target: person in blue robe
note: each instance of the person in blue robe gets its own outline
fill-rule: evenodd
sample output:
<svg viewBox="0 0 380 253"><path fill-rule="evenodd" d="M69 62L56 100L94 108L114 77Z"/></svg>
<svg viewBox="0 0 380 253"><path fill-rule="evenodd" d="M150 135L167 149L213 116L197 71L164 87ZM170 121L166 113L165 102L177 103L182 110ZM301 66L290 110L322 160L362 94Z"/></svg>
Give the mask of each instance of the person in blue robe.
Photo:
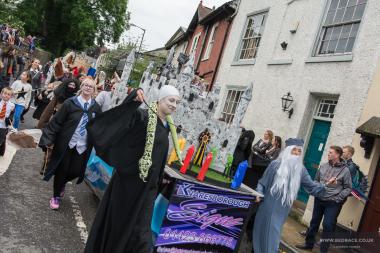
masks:
<svg viewBox="0 0 380 253"><path fill-rule="evenodd" d="M253 231L253 248L255 253L277 253L280 244L282 228L289 214L293 203L296 198L300 187L303 187L310 195L317 196L321 194L325 191L325 184L318 183L312 180L308 172L303 165L302 158L302 147L304 143L302 139L288 139L286 142L286 147L278 159L271 162L265 172L263 176L259 181L256 191L265 196L264 197L258 209L255 219ZM331 178L326 184L331 184L336 182L336 178ZM261 198L257 197L257 201L260 202Z"/></svg>

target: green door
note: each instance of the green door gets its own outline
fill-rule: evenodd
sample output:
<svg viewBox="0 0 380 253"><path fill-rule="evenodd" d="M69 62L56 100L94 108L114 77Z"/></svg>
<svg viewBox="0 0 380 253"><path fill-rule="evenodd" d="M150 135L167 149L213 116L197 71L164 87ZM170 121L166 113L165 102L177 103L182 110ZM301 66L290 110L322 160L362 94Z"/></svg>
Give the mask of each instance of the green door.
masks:
<svg viewBox="0 0 380 253"><path fill-rule="evenodd" d="M320 163L321 159L329 133L331 125L331 122L328 121L314 120L314 124L306 152L304 158L304 162L305 166L309 173L314 180L315 175ZM307 203L309 195L301 188L298 195L298 200L303 201L301 202Z"/></svg>

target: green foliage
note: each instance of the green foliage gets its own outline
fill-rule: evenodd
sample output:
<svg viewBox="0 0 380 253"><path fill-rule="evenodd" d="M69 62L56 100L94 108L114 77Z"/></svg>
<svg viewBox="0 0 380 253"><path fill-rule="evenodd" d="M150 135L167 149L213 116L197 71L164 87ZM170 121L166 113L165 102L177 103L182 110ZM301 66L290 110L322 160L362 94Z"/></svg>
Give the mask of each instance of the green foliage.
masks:
<svg viewBox="0 0 380 253"><path fill-rule="evenodd" d="M107 78L108 77L112 76L115 71L120 60L127 57L130 51L132 50L133 46L131 45L123 45L125 46L120 46L117 48L113 50L108 51L103 57L104 57L104 63L103 65L99 67L99 71L103 71L107 74Z"/></svg>
<svg viewBox="0 0 380 253"><path fill-rule="evenodd" d="M224 183L231 183L231 179L227 178L226 178L219 172L210 168L207 172L206 174L206 178L210 178L210 179ZM189 169L192 171L198 174L200 170L200 167L194 165Z"/></svg>
<svg viewBox="0 0 380 253"><path fill-rule="evenodd" d="M157 57L142 55L142 57L140 57L136 60L134 68L134 70L131 74L130 81L130 86L135 87L139 87L140 83L139 83L142 77L144 72L152 60L155 64L155 66L159 66L166 61L162 59Z"/></svg>
<svg viewBox="0 0 380 253"><path fill-rule="evenodd" d="M123 31L127 28L129 17L127 10L127 4L128 0L21 0L18 4L16 13L20 20L24 22L24 26L26 33L34 35L42 39L41 45L56 55L61 55L65 49L70 48L76 50L83 50L94 45L96 42L99 46L103 46L107 42L117 42Z"/></svg>
<svg viewBox="0 0 380 253"><path fill-rule="evenodd" d="M0 24L8 24L12 27L17 29L20 31L20 35L24 35L24 30L23 28L25 24L24 23L17 15L14 15L16 8L15 1L13 0L0 0Z"/></svg>
<svg viewBox="0 0 380 253"><path fill-rule="evenodd" d="M105 64L98 68L100 71L104 71L109 78L116 71L120 60L127 58L129 54L134 47L133 43L126 45L121 45L116 49L108 51L105 55ZM164 58L150 56L142 54L140 57L138 57L135 63L134 68L132 72L130 77L130 81L129 85L133 87L137 87L140 85L140 81L144 72L152 60L155 64L155 66L159 66L166 61ZM121 76L121 70L118 74Z"/></svg>

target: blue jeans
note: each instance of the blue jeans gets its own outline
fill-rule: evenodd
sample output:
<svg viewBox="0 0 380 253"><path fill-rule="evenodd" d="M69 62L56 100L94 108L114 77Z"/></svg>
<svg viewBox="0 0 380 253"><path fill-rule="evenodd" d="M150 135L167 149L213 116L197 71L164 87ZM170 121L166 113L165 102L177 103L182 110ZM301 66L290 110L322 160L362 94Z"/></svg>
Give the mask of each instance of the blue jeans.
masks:
<svg viewBox="0 0 380 253"><path fill-rule="evenodd" d="M20 120L22 114L24 110L24 106L23 105L15 104L15 110L14 114L13 127L17 129L19 128Z"/></svg>
<svg viewBox="0 0 380 253"><path fill-rule="evenodd" d="M319 228L322 219L323 217L323 229L322 238L326 238L332 235L335 230L337 219L341 210L343 203L337 203L333 201L323 201L315 198L313 211L312 218L310 222L310 225L305 238L306 244L312 246L315 242L315 238ZM328 251L329 246L329 242L321 242L320 247L320 251L323 253Z"/></svg>

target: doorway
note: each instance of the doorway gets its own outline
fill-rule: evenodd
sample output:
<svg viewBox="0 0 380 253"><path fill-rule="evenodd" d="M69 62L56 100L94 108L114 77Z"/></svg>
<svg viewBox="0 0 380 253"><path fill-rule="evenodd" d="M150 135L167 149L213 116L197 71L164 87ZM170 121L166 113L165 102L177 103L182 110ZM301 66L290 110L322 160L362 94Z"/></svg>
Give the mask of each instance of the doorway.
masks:
<svg viewBox="0 0 380 253"><path fill-rule="evenodd" d="M311 133L307 149L304 158L304 164L310 175L314 179L316 173L319 167L320 162L322 157L329 134L331 126L331 121L326 121L314 119L313 127ZM309 195L301 186L301 188L298 194L298 200L303 201L301 202L307 203Z"/></svg>

